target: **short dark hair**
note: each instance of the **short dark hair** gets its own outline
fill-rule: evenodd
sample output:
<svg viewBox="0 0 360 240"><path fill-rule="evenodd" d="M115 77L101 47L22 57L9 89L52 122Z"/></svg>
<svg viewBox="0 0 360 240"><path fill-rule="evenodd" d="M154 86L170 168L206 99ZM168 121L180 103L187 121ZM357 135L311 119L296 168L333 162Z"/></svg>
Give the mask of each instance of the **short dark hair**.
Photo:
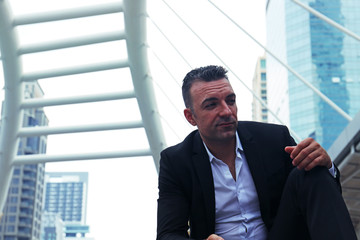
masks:
<svg viewBox="0 0 360 240"><path fill-rule="evenodd" d="M190 89L192 85L195 81L203 81L207 82L219 80L224 78L228 80L227 71L226 69L221 66L209 65L210 66L201 67L194 69L187 73L184 79L183 78L182 93L184 102L186 107L188 108L192 108L192 102L190 93Z"/></svg>

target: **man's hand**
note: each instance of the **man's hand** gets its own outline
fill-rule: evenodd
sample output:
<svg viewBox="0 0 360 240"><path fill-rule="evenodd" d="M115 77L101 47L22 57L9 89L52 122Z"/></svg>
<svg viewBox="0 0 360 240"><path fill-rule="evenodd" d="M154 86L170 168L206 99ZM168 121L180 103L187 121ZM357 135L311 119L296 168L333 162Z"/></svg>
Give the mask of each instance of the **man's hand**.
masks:
<svg viewBox="0 0 360 240"><path fill-rule="evenodd" d="M225 240L223 238L218 236L219 235L213 234L212 234L205 240Z"/></svg>
<svg viewBox="0 0 360 240"><path fill-rule="evenodd" d="M310 170L316 166L326 166L328 169L332 167L332 162L329 156L325 150L321 146L321 145L311 138L307 138L299 143L297 146L289 146L285 147L285 151L290 154L291 159L293 159L292 164L299 169L305 169L306 171Z"/></svg>

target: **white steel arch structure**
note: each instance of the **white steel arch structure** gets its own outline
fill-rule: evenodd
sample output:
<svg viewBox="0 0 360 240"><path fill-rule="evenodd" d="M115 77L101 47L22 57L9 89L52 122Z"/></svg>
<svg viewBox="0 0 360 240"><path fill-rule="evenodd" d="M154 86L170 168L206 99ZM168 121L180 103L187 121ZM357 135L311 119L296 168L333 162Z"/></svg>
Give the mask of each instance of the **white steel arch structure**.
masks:
<svg viewBox="0 0 360 240"><path fill-rule="evenodd" d="M0 32L1 54L4 70L5 92L0 137L0 207L2 211L6 199L8 188L12 173L12 166L17 164L97 159L131 157L136 156L152 156L156 167L158 166L160 152L164 147L164 139L154 98L150 73L147 60L146 27L146 0L127 0L117 3L104 4L94 7L85 7L64 11L56 11L40 14L28 15L20 17L13 17L9 0L1 0L0 5ZM65 154L53 156L43 155L30 155L16 156L19 138L24 137L58 134L104 131L136 128L144 128L150 148L123 151L92 153ZM106 123L100 123L89 125L85 125L50 127L45 126L33 128L22 128L22 116L24 109L44 107L128 99L133 97L137 100L142 120L135 121ZM71 97L43 99L24 99L23 83L41 79L109 70L119 68L129 68L133 84L133 90ZM118 31L75 38L25 46L20 46L17 27L30 24L51 23L56 21L110 14L123 12L125 27ZM123 60L110 61L64 68L46 70L27 74L23 72L21 57L27 54L101 43L111 41L126 41L127 55L122 56Z"/></svg>

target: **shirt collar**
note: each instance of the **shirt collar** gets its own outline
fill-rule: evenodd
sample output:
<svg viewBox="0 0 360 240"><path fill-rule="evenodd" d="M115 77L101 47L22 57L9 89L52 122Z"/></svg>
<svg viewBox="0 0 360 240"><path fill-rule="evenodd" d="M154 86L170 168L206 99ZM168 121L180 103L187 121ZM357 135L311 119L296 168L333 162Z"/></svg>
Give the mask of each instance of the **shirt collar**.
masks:
<svg viewBox="0 0 360 240"><path fill-rule="evenodd" d="M242 146L237 130L236 132L236 153L238 156L239 152L242 152L243 150L243 146ZM209 161L211 162L214 160L212 159L217 159L209 150L204 141L203 142L204 146L207 152L209 157Z"/></svg>

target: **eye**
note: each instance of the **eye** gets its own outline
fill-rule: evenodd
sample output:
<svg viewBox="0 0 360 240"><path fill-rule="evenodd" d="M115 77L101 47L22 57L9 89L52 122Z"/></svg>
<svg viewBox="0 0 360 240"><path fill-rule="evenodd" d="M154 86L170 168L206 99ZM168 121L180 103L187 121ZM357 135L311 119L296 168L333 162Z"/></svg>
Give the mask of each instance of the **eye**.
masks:
<svg viewBox="0 0 360 240"><path fill-rule="evenodd" d="M235 98L230 98L232 99L228 99L227 102L228 105L234 105L236 101L235 102Z"/></svg>
<svg viewBox="0 0 360 240"><path fill-rule="evenodd" d="M216 107L216 102L211 102L205 105L205 109L212 109Z"/></svg>

